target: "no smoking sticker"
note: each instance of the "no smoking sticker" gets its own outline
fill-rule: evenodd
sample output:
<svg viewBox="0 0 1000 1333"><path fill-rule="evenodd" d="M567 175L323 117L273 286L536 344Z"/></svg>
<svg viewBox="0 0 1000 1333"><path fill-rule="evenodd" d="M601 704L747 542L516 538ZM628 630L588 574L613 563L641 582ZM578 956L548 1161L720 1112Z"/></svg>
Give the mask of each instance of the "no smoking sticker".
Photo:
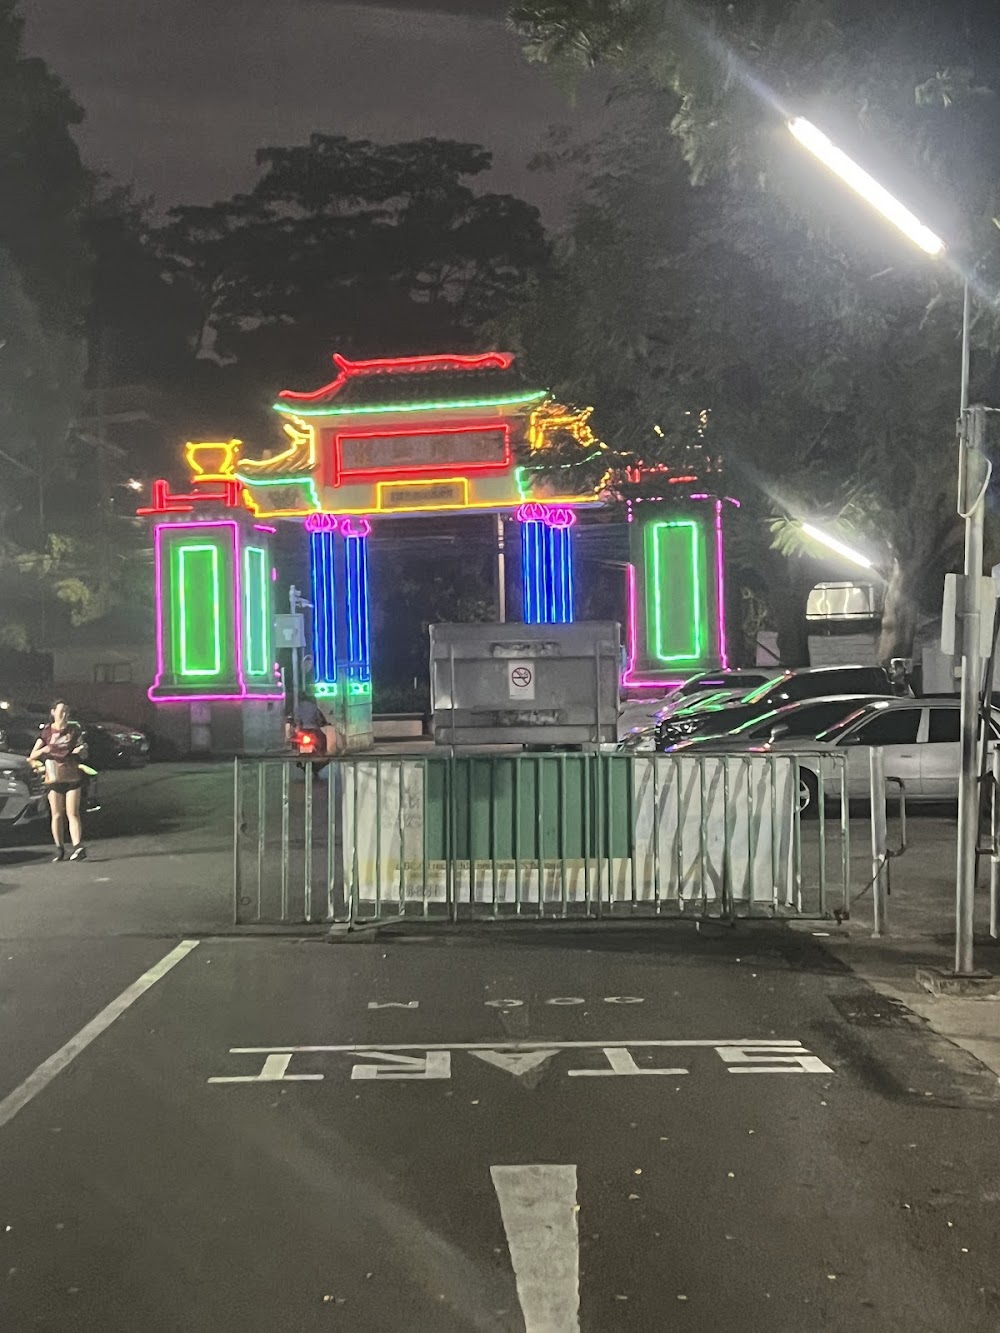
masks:
<svg viewBox="0 0 1000 1333"><path fill-rule="evenodd" d="M511 661L508 666L508 680L509 696L513 699L535 700L535 672L533 663L521 661Z"/></svg>

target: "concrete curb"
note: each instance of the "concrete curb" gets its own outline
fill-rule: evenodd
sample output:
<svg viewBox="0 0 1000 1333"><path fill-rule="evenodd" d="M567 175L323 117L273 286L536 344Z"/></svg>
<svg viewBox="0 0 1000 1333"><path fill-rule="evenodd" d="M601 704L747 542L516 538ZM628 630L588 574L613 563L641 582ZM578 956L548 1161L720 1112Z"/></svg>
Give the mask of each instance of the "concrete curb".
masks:
<svg viewBox="0 0 1000 1333"><path fill-rule="evenodd" d="M979 999L988 1000L1000 997L1000 977L983 971L971 976L958 976L942 969L926 967L918 967L915 972L916 982L932 995L969 999Z"/></svg>

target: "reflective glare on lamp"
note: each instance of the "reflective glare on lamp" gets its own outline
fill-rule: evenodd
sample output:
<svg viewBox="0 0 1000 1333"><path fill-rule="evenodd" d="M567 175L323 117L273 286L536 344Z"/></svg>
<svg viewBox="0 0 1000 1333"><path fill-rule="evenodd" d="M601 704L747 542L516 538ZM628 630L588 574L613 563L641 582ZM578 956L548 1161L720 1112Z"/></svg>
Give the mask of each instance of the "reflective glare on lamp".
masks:
<svg viewBox="0 0 1000 1333"><path fill-rule="evenodd" d="M813 540L826 547L850 562L869 570L874 569L874 562L869 558L811 524L803 522L801 526L801 531Z"/></svg>
<svg viewBox="0 0 1000 1333"><path fill-rule="evenodd" d="M932 256L940 255L945 249L945 243L872 177L832 143L830 139L806 119L799 117L788 121L788 129L797 140L831 171L920 248Z"/></svg>

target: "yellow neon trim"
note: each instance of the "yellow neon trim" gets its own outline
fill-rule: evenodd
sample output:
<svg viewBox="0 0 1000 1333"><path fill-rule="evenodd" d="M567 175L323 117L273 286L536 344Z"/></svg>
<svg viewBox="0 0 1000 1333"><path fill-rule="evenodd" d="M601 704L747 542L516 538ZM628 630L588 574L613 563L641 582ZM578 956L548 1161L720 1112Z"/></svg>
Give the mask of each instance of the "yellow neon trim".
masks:
<svg viewBox="0 0 1000 1333"><path fill-rule="evenodd" d="M242 440L233 438L228 441L189 441L185 443L184 450L185 461L191 473L192 478L202 482L214 481L227 482L235 479L235 465L242 447Z"/></svg>
<svg viewBox="0 0 1000 1333"><path fill-rule="evenodd" d="M287 448L281 453L269 459L241 459L240 464L242 469L249 469L270 466L288 459L295 459L303 446L307 447L308 457L307 468L312 469L316 467L316 435L314 426L295 417L291 422L282 422L282 428L290 442Z"/></svg>
<svg viewBox="0 0 1000 1333"><path fill-rule="evenodd" d="M389 480L376 483L376 511L388 513L397 512L431 512L439 510L458 510L470 507L468 478L462 477L436 478L413 481L393 481ZM462 488L463 500L456 504L436 504L411 506L407 505L386 507L383 503L383 491L387 486L409 491L422 487L458 485Z"/></svg>
<svg viewBox="0 0 1000 1333"><path fill-rule="evenodd" d="M580 447L607 449L607 445L596 436L588 423L594 407L574 409L562 404L550 401L540 405L532 411L529 422L528 435L529 445L532 452L551 446L550 437L558 432L568 433Z"/></svg>

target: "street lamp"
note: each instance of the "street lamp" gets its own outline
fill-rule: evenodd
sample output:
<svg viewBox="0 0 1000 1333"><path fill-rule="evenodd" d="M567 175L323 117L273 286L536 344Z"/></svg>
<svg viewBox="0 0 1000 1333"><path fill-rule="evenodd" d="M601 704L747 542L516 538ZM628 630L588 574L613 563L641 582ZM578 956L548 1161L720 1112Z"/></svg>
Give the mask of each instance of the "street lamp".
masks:
<svg viewBox="0 0 1000 1333"><path fill-rule="evenodd" d="M803 521L800 526L803 534L836 553L846 560L868 570L874 569L874 562L866 556L813 525Z"/></svg>
<svg viewBox="0 0 1000 1333"><path fill-rule="evenodd" d="M967 275L964 279L959 434L959 515L965 521L965 552L962 600L961 759L956 875L955 974L968 976L974 972L973 928L976 864L979 824L979 695L984 667L980 640L985 484L982 478L983 408L969 409L970 332L970 287ZM926 253L936 257L945 253L945 243L809 121L798 117L787 122L790 133L825 166Z"/></svg>

